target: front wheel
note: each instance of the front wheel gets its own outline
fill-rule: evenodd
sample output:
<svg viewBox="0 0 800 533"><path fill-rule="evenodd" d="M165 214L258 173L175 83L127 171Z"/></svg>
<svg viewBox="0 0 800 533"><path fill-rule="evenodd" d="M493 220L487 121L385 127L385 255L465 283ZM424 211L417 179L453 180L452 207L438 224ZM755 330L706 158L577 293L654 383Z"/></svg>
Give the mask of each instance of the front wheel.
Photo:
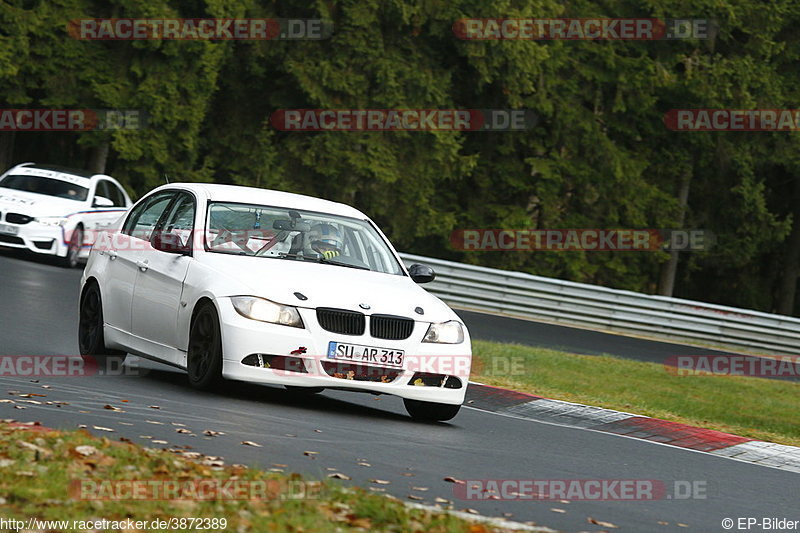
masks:
<svg viewBox="0 0 800 533"><path fill-rule="evenodd" d="M433 421L445 421L450 420L456 416L460 409L461 405L455 405L430 402L408 399L404 399L404 404L408 413L413 418L418 420Z"/></svg>
<svg viewBox="0 0 800 533"><path fill-rule="evenodd" d="M100 368L110 365L112 356L115 363L120 364L124 361L127 353L115 350L110 350L105 347L104 332L104 324L100 289L96 283L90 283L86 288L80 300L78 335L79 345L79 351L83 359L88 362L92 361L97 363Z"/></svg>
<svg viewBox="0 0 800 533"><path fill-rule="evenodd" d="M82 227L79 226L73 230L70 239L65 257L60 257L56 260L62 267L69 268L74 268L78 265L79 259L79 254L82 248L84 239L84 233Z"/></svg>
<svg viewBox="0 0 800 533"><path fill-rule="evenodd" d="M187 358L187 367L190 385L195 388L203 390L211 389L223 382L222 375L222 345L218 315L213 304L207 303L201 306L196 313L191 325Z"/></svg>

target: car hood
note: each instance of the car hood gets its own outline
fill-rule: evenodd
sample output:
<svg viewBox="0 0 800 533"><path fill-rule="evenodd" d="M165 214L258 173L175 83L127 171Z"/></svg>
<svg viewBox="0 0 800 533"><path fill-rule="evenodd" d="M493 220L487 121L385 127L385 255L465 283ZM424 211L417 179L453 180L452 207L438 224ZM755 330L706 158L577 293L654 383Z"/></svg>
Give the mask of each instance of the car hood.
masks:
<svg viewBox="0 0 800 533"><path fill-rule="evenodd" d="M423 289L407 276L385 274L352 268L286 259L246 257L212 253L205 253L202 262L210 268L236 281L241 291L237 294L225 294L229 296L246 294L262 297L279 303L309 308L330 307L359 311L368 314L389 314L408 317L418 321L435 322L458 319L457 315L443 302ZM303 302L294 295L296 291L309 298ZM418 306L424 311L423 316L414 311ZM366 311L361 304L369 306Z"/></svg>
<svg viewBox="0 0 800 533"><path fill-rule="evenodd" d="M26 192L0 188L0 212L14 212L36 217L37 216L62 216L74 213L85 208L85 202Z"/></svg>

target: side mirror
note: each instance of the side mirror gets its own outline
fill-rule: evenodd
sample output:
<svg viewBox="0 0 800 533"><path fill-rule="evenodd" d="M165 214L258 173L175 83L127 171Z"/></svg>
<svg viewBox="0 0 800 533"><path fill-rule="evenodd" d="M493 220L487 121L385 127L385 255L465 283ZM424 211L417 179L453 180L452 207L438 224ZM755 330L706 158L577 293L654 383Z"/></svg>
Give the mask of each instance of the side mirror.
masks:
<svg viewBox="0 0 800 533"><path fill-rule="evenodd" d="M435 274L434 270L430 267L425 265L419 264L414 264L409 267L409 275L413 281L419 284L431 282L435 279Z"/></svg>
<svg viewBox="0 0 800 533"><path fill-rule="evenodd" d="M95 196L92 206L95 207L114 207L114 202L107 198L100 196Z"/></svg>
<svg viewBox="0 0 800 533"><path fill-rule="evenodd" d="M190 255L190 250L188 245L183 245L178 235L171 233L159 231L154 231L150 238L150 244L156 250L168 253L183 255Z"/></svg>

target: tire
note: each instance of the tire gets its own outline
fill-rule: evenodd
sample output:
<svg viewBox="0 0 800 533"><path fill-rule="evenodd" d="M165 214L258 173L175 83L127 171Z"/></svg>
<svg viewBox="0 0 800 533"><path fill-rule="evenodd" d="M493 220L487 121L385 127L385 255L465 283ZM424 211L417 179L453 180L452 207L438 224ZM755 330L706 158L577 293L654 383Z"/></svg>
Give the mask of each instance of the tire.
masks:
<svg viewBox="0 0 800 533"><path fill-rule="evenodd" d="M78 257L83 245L84 237L84 232L82 226L78 226L75 230L73 230L65 257L57 257L57 263L64 268L74 268L78 266Z"/></svg>
<svg viewBox="0 0 800 533"><path fill-rule="evenodd" d="M212 303L203 303L195 313L190 330L187 358L187 368L190 385L196 389L205 390L213 389L222 383L222 346L219 320L216 309Z"/></svg>
<svg viewBox="0 0 800 533"><path fill-rule="evenodd" d="M86 287L81 297L80 304L78 332L79 353L87 363L96 362L99 369L106 369L113 363L120 366L128 354L122 351L106 349L103 328L104 324L101 297L99 286L91 281Z"/></svg>
<svg viewBox="0 0 800 533"><path fill-rule="evenodd" d="M325 390L324 387L304 387L288 385L284 385L285 389L289 392L300 395L305 395L309 396L315 394L321 393Z"/></svg>
<svg viewBox="0 0 800 533"><path fill-rule="evenodd" d="M438 403L407 399L404 399L404 404L407 411L412 418L416 420L431 421L445 421L450 420L456 416L460 409L461 405L455 405Z"/></svg>

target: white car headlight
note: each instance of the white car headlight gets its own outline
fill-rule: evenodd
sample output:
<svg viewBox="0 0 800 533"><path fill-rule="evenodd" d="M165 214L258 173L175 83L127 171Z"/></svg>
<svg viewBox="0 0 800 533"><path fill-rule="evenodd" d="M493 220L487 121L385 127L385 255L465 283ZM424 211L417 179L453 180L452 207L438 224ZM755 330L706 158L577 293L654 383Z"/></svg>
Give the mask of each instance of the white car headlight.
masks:
<svg viewBox="0 0 800 533"><path fill-rule="evenodd" d="M422 342L433 343L456 344L464 342L464 335L463 328L460 322L453 320L442 323L432 323L429 327L424 337Z"/></svg>
<svg viewBox="0 0 800 533"><path fill-rule="evenodd" d="M261 298L249 296L237 296L231 298L235 310L241 315L247 318L260 321L294 327L303 328L304 325L296 307L283 305Z"/></svg>
<svg viewBox="0 0 800 533"><path fill-rule="evenodd" d="M39 223L44 225L53 226L64 226L68 222L68 218L64 217L38 217L33 220Z"/></svg>

